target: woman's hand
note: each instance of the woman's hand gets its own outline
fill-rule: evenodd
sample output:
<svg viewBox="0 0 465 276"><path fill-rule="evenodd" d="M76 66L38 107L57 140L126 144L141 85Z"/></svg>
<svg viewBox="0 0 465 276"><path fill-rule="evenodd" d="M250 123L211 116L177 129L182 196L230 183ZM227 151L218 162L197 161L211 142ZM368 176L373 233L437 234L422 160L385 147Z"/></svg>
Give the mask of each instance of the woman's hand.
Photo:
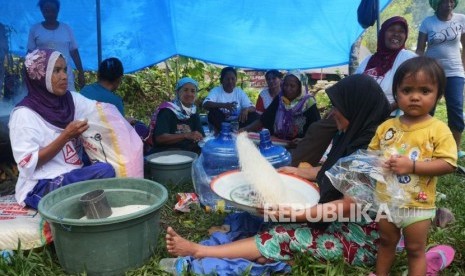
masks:
<svg viewBox="0 0 465 276"><path fill-rule="evenodd" d="M87 120L88 119L83 119L85 120L76 120L69 123L62 133L66 139L68 141L72 139L77 138L90 127L89 126Z"/></svg>
<svg viewBox="0 0 465 276"><path fill-rule="evenodd" d="M59 136L48 145L43 148L39 150L38 157L38 161L37 166L39 167L46 163L59 153L67 143L71 141L72 139L77 138L85 131L89 128L89 126L86 119L84 120L76 120L69 123L65 129L61 132Z"/></svg>
<svg viewBox="0 0 465 276"><path fill-rule="evenodd" d="M248 112L248 108L243 108L240 112L238 120L239 122L244 123L247 121L249 110Z"/></svg>
<svg viewBox="0 0 465 276"><path fill-rule="evenodd" d="M297 167L285 166L278 169L278 172L293 174L298 176L309 180L314 181L316 180L316 177L321 167L314 167L310 165L309 165L305 167Z"/></svg>
<svg viewBox="0 0 465 276"><path fill-rule="evenodd" d="M237 103L235 102L226 102L228 103L223 103L222 109L223 108L227 109L231 113L235 111L237 107Z"/></svg>
<svg viewBox="0 0 465 276"><path fill-rule="evenodd" d="M303 138L294 138L293 140L289 141L286 147L287 148L296 148L298 144Z"/></svg>
<svg viewBox="0 0 465 276"><path fill-rule="evenodd" d="M297 175L298 173L298 169L297 167L287 166L283 166L285 167L278 168L278 172L280 172L284 173Z"/></svg>
<svg viewBox="0 0 465 276"><path fill-rule="evenodd" d="M202 140L203 138L203 137L201 133L197 131L193 131L193 132L184 133L184 138L190 140L195 141L193 142L198 142Z"/></svg>

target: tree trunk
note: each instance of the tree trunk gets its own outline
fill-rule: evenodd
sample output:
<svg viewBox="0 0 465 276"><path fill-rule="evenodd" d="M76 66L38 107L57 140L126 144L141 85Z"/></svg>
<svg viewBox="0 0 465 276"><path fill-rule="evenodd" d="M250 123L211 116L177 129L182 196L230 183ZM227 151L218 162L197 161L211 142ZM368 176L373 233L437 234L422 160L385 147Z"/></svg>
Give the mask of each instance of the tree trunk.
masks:
<svg viewBox="0 0 465 276"><path fill-rule="evenodd" d="M357 68L358 68L359 62L358 58L361 44L362 39L361 35L352 45L351 48L349 62L349 75L350 75L354 74Z"/></svg>

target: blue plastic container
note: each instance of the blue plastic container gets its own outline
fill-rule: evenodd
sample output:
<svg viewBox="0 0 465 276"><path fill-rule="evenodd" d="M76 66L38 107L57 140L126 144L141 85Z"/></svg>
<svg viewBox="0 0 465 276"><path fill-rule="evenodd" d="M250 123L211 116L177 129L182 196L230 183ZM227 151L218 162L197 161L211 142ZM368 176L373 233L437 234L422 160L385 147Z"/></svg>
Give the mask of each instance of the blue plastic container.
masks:
<svg viewBox="0 0 465 276"><path fill-rule="evenodd" d="M192 177L195 190L201 203L205 206L215 209L219 206L227 210L234 210L233 206L225 204L224 200L218 196L211 190L210 185L211 180L218 175L224 172L237 169L239 168L238 157L236 146L236 137L232 132L230 123L224 122L222 125L221 131L216 138L208 140L203 147L201 155L192 163Z"/></svg>
<svg viewBox="0 0 465 276"><path fill-rule="evenodd" d="M224 122L221 126L221 130L218 136L214 139L207 141L202 149L203 161L203 166L207 174L211 176L214 176L226 171L237 169L239 168L239 164L238 155L236 148L236 137L232 132L230 123Z"/></svg>
<svg viewBox="0 0 465 276"><path fill-rule="evenodd" d="M270 133L268 129L263 129L260 133L260 138L259 149L261 153L273 166L273 167L277 168L285 166L289 166L291 163L291 155L284 147L277 145L273 145L271 140Z"/></svg>

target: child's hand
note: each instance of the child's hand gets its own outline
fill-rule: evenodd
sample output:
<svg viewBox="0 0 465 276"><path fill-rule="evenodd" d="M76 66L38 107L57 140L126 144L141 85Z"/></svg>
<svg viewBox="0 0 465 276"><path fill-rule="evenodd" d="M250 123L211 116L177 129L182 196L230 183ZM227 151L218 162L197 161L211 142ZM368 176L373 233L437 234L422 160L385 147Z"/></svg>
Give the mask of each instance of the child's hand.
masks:
<svg viewBox="0 0 465 276"><path fill-rule="evenodd" d="M393 155L386 161L385 166L386 167L394 173L398 175L402 175L409 174L413 172L413 161L408 158L408 157L400 155Z"/></svg>

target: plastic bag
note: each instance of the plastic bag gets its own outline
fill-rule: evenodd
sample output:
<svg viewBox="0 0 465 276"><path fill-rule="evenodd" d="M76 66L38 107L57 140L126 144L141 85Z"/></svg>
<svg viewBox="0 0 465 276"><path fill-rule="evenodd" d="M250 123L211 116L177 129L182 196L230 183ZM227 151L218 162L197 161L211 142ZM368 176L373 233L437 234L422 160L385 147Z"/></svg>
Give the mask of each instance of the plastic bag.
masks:
<svg viewBox="0 0 465 276"><path fill-rule="evenodd" d="M369 206L371 211L378 212L382 204L386 205L390 213L394 214L407 203L411 201L410 195L402 189L400 182L398 180L398 176L383 168L382 164L386 161L381 152L375 151L359 150L354 153L346 157L342 158L330 169L326 173L335 188L345 195L351 197L358 203L364 206ZM377 183L382 183L386 184L386 191L382 193L376 190Z"/></svg>
<svg viewBox="0 0 465 276"><path fill-rule="evenodd" d="M217 176L223 172L235 169L238 167L222 167L223 171L219 172L216 174L208 174L205 168L205 158L203 152L199 157L193 161L192 168L192 176L194 187L196 193L199 198L201 204L205 206L207 210L225 211L231 211L238 210L232 204L225 202L225 200L219 196L211 189L210 184L213 179Z"/></svg>
<svg viewBox="0 0 465 276"><path fill-rule="evenodd" d="M91 161L96 161L106 162L110 164L114 167L117 177L131 177L144 178L143 165L143 146L142 141L134 129L120 113L114 105L105 103L97 102L95 108L95 112L89 113L88 119L89 129L84 132L81 136L84 148Z"/></svg>

